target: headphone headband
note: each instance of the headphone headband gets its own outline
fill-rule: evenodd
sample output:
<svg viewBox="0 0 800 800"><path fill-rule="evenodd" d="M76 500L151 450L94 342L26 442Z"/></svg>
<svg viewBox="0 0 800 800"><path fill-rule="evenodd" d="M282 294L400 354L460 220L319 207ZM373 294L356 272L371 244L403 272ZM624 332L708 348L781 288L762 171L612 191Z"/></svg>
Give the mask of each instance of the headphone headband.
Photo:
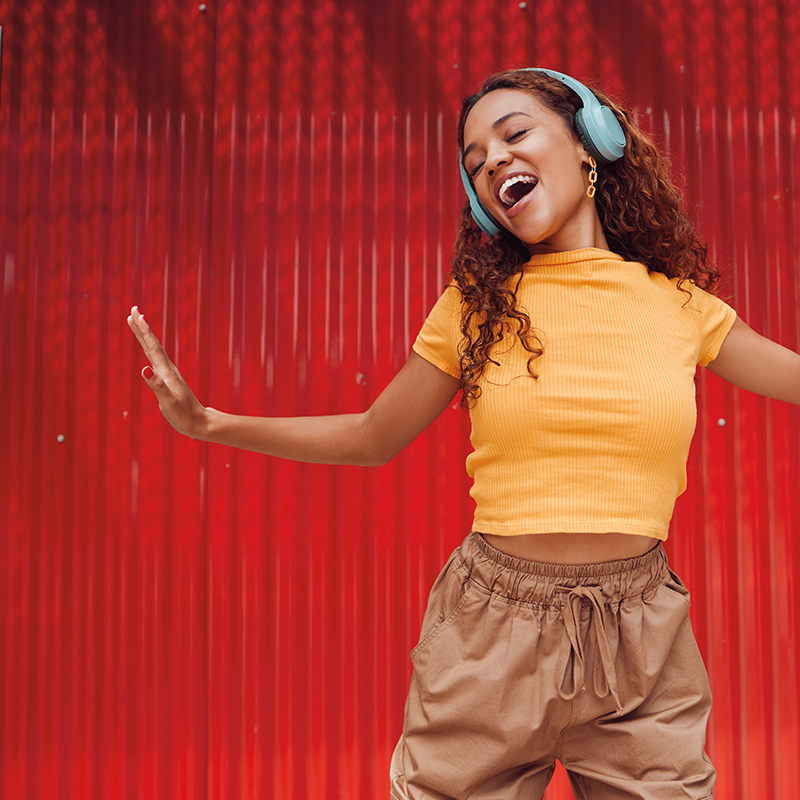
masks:
<svg viewBox="0 0 800 800"><path fill-rule="evenodd" d="M603 105L588 88L574 78L559 72L542 68L528 68L518 71L528 71L542 73L560 81L577 94L582 102L582 108L576 112L575 123L581 141L589 154L602 164L612 163L622 157L627 142L622 127L611 109ZM490 237L497 235L502 229L501 225L482 204L463 163L463 155L459 153L459 163L462 182L469 199L473 218L480 229Z"/></svg>

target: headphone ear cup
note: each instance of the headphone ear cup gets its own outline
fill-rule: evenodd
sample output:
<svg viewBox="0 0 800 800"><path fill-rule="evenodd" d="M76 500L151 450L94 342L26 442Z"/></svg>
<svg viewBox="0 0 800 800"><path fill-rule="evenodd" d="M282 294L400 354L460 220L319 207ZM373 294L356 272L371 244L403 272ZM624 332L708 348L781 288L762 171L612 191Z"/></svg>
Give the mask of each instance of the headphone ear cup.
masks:
<svg viewBox="0 0 800 800"><path fill-rule="evenodd" d="M579 109L576 113L575 119L576 127L580 140L584 146L584 147L593 157L597 158L597 154L583 122L583 109Z"/></svg>
<svg viewBox="0 0 800 800"><path fill-rule="evenodd" d="M502 229L499 223L483 205L476 195L473 201L471 199L471 211L473 219L481 230L490 238L495 236L500 233Z"/></svg>
<svg viewBox="0 0 800 800"><path fill-rule="evenodd" d="M599 162L603 164L610 164L622 157L627 142L625 135L619 122L611 109L596 103L589 107L582 108L576 112L575 121L579 136L587 151Z"/></svg>
<svg viewBox="0 0 800 800"><path fill-rule="evenodd" d="M477 225L487 236L491 238L497 235L502 229L499 223L483 205L480 200L463 164L463 160L459 156L459 168L463 186L468 197L472 216Z"/></svg>

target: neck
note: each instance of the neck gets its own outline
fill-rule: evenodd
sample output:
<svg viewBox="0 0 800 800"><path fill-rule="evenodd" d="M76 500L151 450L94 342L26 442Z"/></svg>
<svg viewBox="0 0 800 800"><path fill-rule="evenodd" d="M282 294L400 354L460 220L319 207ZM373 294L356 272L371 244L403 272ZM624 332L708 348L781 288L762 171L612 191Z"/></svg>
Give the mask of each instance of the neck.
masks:
<svg viewBox="0 0 800 800"><path fill-rule="evenodd" d="M534 243L525 243L530 255L545 254L590 248L595 248L611 251L595 208L593 206L591 215L587 215L583 224L577 224L568 231L560 232L560 235Z"/></svg>

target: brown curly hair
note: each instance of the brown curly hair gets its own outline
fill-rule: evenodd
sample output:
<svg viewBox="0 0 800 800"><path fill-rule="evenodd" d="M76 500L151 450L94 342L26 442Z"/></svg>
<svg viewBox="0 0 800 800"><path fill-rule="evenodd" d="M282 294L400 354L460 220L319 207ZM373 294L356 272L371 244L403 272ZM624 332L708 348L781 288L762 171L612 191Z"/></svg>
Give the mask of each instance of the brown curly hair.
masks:
<svg viewBox="0 0 800 800"><path fill-rule="evenodd" d="M621 124L627 140L623 158L599 168L595 203L609 248L624 259L645 264L649 269L679 279L678 286L688 280L713 293L721 275L709 260L707 246L699 239L694 225L670 177L668 165L653 142L607 94L589 87L601 103L612 109ZM448 282L456 284L463 297L460 354L462 406L468 409L482 393L477 383L491 357L491 348L507 334L513 331L530 354L527 370L534 379L533 361L543 353L542 341L533 329L528 314L517 306L516 293L523 267L530 257L526 245L505 229L489 240L473 221L468 202L463 207ZM529 92L546 106L560 115L576 138L575 114L583 105L577 94L558 80L540 72L513 69L487 77L479 92L463 99L457 131L458 147L463 154L465 121L472 108L487 93L500 89L515 89Z"/></svg>

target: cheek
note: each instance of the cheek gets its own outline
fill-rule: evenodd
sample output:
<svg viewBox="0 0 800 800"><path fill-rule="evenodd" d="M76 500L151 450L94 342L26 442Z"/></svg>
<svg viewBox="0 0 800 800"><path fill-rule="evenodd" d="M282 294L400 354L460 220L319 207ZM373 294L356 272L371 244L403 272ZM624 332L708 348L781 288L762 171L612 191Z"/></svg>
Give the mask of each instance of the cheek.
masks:
<svg viewBox="0 0 800 800"><path fill-rule="evenodd" d="M581 199L586 191L586 181L583 170L580 164L576 165L574 161L565 165L561 173L563 177L559 183L559 193L564 197L577 199Z"/></svg>
<svg viewBox="0 0 800 800"><path fill-rule="evenodd" d="M481 178L479 180L472 182L479 199L484 206L488 208L495 200L493 191L490 188L486 179Z"/></svg>

